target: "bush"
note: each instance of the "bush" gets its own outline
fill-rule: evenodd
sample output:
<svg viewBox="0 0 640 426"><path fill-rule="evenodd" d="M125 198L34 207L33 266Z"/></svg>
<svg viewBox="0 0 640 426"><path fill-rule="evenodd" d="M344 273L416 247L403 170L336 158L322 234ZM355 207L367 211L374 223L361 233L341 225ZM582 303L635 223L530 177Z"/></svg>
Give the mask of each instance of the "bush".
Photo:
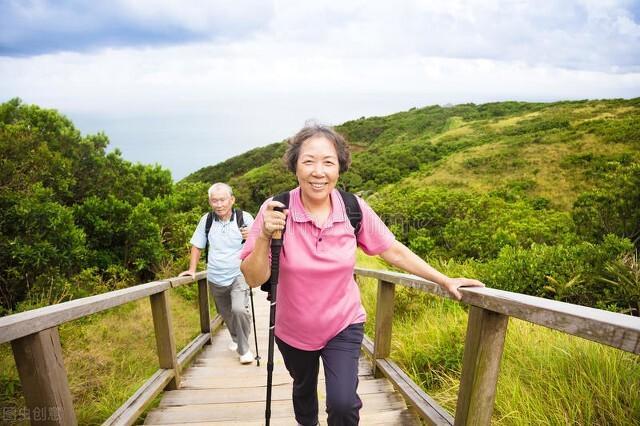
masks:
<svg viewBox="0 0 640 426"><path fill-rule="evenodd" d="M486 263L478 265L479 278L488 285L503 290L556 299L588 306L595 306L597 301L612 299L611 289L598 279L605 271L606 267L632 248L631 241L609 234L601 244L583 242L572 245L534 245L530 248L513 247L507 246L502 249L497 258Z"/></svg>

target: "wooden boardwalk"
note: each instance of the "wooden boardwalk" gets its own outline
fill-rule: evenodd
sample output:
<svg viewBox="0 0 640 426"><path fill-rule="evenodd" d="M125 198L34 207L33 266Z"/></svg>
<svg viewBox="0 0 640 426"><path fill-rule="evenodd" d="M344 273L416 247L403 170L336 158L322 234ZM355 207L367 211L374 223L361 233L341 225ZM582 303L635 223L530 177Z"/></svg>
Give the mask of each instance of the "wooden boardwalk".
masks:
<svg viewBox="0 0 640 426"><path fill-rule="evenodd" d="M150 411L144 424L235 425L264 425L266 389L266 365L267 359L269 306L264 292L254 289L255 311L259 350L261 359L259 368L255 363L244 365L240 364L236 353L228 350L230 338L226 328L222 327L213 337L212 342L196 358L190 367L184 370L179 390L164 392L158 408ZM362 425L420 425L417 416L409 410L401 396L386 379L374 379L370 361L363 355L360 360L358 393L363 402L363 407L360 413ZM271 425L295 425L291 397L291 379L286 370L281 355L275 346ZM324 378L321 369L318 388L321 425L326 425ZM250 347L255 353L253 334Z"/></svg>

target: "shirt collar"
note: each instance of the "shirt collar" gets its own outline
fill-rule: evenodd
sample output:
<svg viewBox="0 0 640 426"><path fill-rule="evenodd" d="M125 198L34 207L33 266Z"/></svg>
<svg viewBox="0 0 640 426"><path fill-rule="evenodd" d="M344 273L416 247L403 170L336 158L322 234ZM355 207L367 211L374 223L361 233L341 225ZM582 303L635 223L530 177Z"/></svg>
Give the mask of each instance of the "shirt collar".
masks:
<svg viewBox="0 0 640 426"><path fill-rule="evenodd" d="M235 210L236 209L232 208L231 213L232 213L230 217L228 222L232 222L235 218ZM219 217L214 211L213 213L214 221L218 222L222 222L222 221Z"/></svg>
<svg viewBox="0 0 640 426"><path fill-rule="evenodd" d="M301 198L301 190L299 186L290 192L289 213L294 221L299 223L306 222L312 222L312 220L308 213L304 208ZM328 227L337 222L343 222L346 220L345 215L345 210L342 198L337 190L334 188L330 194L332 209L329 218L326 223L325 227Z"/></svg>

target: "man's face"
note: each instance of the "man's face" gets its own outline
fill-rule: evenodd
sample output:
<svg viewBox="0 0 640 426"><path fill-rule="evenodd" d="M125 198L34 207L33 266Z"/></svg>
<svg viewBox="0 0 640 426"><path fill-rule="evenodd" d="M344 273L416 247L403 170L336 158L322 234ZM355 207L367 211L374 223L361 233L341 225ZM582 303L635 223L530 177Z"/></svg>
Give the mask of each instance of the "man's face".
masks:
<svg viewBox="0 0 640 426"><path fill-rule="evenodd" d="M218 189L212 193L209 199L209 203L214 211L220 218L227 219L231 214L232 207L235 201L234 197L229 195L227 191L223 189Z"/></svg>

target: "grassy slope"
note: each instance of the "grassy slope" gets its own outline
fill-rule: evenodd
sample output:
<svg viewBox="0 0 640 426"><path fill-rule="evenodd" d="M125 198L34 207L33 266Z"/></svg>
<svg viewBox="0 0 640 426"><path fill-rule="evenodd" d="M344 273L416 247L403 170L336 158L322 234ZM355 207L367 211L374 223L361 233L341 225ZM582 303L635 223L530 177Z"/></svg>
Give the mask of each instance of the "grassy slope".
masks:
<svg viewBox="0 0 640 426"><path fill-rule="evenodd" d="M493 422L498 425L528 425L533 424L570 425L632 425L640 423L640 357L622 351L511 318L507 335L499 379ZM466 329L467 316L465 308L457 303L425 295L397 286L391 357L430 395L451 413L455 412ZM361 279L362 298L368 315L366 331L369 336L374 336L376 285L372 279ZM385 262L359 254L358 259L359 266L375 269L386 269ZM454 275L464 274L459 265L438 264L438 268ZM453 266L455 270L447 271L447 266Z"/></svg>
<svg viewBox="0 0 640 426"><path fill-rule="evenodd" d="M640 141L629 140L625 143L606 143L601 136L589 132L590 123L598 120L619 121L632 114L640 114L639 107L610 105L604 101L593 101L577 107L568 107L562 104L549 106L540 111L502 119L465 122L459 119L456 126L434 137L431 143L438 144L456 143L464 139L470 141L471 147L453 153L440 161L408 176L397 185L404 187L438 186L448 188L460 188L483 193L510 185L526 182L526 192L531 197L543 197L549 199L557 209L569 209L578 194L591 188L593 184L587 175L591 165L586 161L579 162L579 157L591 155L591 163L619 158L625 154L640 160ZM542 122L558 118L567 119L570 127L514 135L531 120ZM476 142L488 135L492 136L489 142L477 145Z"/></svg>
<svg viewBox="0 0 640 426"><path fill-rule="evenodd" d="M59 328L65 364L79 424L101 424L141 386L158 368L155 339L149 301L142 299L111 310L65 324ZM197 301L188 301L171 291L171 309L177 349L180 350L199 333L200 328ZM0 380L4 388L0 394L0 406L20 410L24 405L17 372L9 344L2 344L0 348Z"/></svg>

